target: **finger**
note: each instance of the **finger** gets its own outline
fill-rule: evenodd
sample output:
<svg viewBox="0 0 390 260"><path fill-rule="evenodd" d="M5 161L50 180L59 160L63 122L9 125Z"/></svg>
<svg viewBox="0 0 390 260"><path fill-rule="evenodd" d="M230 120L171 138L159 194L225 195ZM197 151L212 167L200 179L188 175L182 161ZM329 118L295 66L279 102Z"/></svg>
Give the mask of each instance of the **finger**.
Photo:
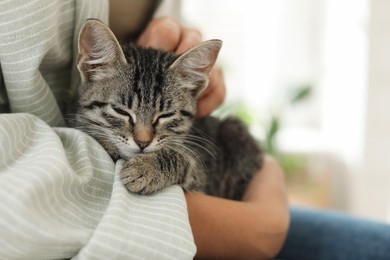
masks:
<svg viewBox="0 0 390 260"><path fill-rule="evenodd" d="M197 117L201 117L206 116L209 114L220 105L222 104L225 98L226 94L226 89L224 80L222 72L220 69L213 69L210 76L209 86L202 94L198 100L198 108Z"/></svg>
<svg viewBox="0 0 390 260"><path fill-rule="evenodd" d="M176 54L181 54L193 47L201 42L202 42L202 36L199 30L191 28L181 27L181 35L179 43L175 51Z"/></svg>
<svg viewBox="0 0 390 260"><path fill-rule="evenodd" d="M160 49L166 51L174 51L178 46L179 42L181 38L181 27L177 20L173 18L169 17L162 17L156 19L149 23L149 24L145 30L141 35L137 42L140 46L153 48Z"/></svg>

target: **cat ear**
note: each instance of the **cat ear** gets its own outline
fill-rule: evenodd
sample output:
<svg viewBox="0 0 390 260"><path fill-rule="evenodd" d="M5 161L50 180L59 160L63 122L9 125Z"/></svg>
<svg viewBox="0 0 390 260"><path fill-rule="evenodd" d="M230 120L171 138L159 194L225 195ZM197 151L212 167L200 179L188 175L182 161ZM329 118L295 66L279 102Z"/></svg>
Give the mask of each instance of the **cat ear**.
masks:
<svg viewBox="0 0 390 260"><path fill-rule="evenodd" d="M96 19L88 19L83 25L79 34L78 46L79 54L77 66L83 81L95 81L106 78L113 74L115 70L115 66L120 62L126 63L126 60L120 45L112 31L102 22Z"/></svg>
<svg viewBox="0 0 390 260"><path fill-rule="evenodd" d="M216 61L219 52L222 46L222 41L218 40L209 40L202 43L196 46L179 56L175 62L171 65L169 69L173 71L173 73L183 81L183 87L190 89L194 94L197 98L201 92L207 87L209 80L209 75L212 68Z"/></svg>

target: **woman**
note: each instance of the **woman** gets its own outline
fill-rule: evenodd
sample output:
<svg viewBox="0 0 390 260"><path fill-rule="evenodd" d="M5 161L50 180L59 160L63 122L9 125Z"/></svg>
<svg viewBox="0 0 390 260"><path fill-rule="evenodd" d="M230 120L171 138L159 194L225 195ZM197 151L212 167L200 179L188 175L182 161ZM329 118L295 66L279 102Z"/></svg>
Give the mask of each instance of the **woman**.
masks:
<svg viewBox="0 0 390 260"><path fill-rule="evenodd" d="M119 40L132 40L145 47L153 47L180 54L202 40L199 31L184 26L172 18L151 18L159 1L113 1L109 2L93 0L76 0L62 1L36 0L29 3L10 1L0 2L0 61L4 83L0 88L0 142L0 191L2 198L0 209L0 238L1 242L0 257L5 259L22 258L88 258L117 259L128 258L161 259L168 258L183 259L195 257L202 258L266 259L274 257L283 246L281 257L289 259L321 259L330 259L320 250L322 238L329 238L327 221L316 224L318 220L325 219L337 227L349 218L330 218L325 214L292 210L291 226L285 245L285 240L290 221L282 170L272 158L267 157L262 170L257 173L247 189L242 202L231 201L195 193L184 193L177 187L172 187L152 196L137 196L127 193L117 176L121 166L120 162L115 165L101 148L91 139L72 129L64 128L64 115L71 106L79 83L74 60L77 55L76 41L78 32L83 21L88 18L97 18L109 23ZM221 72L216 67L211 76L210 85L199 101L199 117L207 115L224 101L225 87ZM362 222L358 222L355 226L358 233L380 235L378 248L383 248L385 226L379 225L382 229L374 232L372 228L360 229ZM344 256L350 245L347 240L346 246L340 251L332 243L326 244L324 252L333 252L333 256ZM354 249L361 256L372 250L367 244ZM376 250L378 259L387 252ZM340 229L334 227L333 232L339 237Z"/></svg>

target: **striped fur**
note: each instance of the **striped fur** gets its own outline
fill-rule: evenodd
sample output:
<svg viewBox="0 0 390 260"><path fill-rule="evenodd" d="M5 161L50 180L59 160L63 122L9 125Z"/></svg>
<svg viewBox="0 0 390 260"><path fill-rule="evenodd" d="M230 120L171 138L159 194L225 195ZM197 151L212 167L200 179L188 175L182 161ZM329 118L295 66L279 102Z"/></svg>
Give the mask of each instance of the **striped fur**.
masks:
<svg viewBox="0 0 390 260"><path fill-rule="evenodd" d="M153 49L146 49L130 44L120 46L109 28L99 21L90 19L83 27L80 34L78 67L83 80L80 92L77 126L100 142L114 159L126 159L121 174L122 181L130 191L142 194L148 194L170 185L177 184L189 191L206 191L210 194L239 199L248 181L261 165L261 150L239 121L229 119L222 122L213 118L195 120L197 98L208 84L208 76L217 58L221 45L220 40L211 40L200 44L178 57L173 54Z"/></svg>

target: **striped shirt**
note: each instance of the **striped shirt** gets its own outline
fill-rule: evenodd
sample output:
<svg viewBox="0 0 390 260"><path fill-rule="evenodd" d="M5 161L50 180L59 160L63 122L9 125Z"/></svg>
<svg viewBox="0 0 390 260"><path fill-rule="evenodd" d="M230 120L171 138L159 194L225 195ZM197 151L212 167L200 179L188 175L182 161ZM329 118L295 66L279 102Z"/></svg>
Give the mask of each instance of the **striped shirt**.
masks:
<svg viewBox="0 0 390 260"><path fill-rule="evenodd" d="M0 198L0 259L48 259L61 258L90 259L192 259L196 251L189 223L184 194L178 186L170 187L150 196L141 196L129 193L119 179L119 174L124 161L113 162L101 146L93 139L80 131L65 127L63 113L67 106L73 101L79 82L78 72L74 62L77 56L77 36L82 23L88 18L97 18L108 23L108 1L102 0L0 0Z"/></svg>

